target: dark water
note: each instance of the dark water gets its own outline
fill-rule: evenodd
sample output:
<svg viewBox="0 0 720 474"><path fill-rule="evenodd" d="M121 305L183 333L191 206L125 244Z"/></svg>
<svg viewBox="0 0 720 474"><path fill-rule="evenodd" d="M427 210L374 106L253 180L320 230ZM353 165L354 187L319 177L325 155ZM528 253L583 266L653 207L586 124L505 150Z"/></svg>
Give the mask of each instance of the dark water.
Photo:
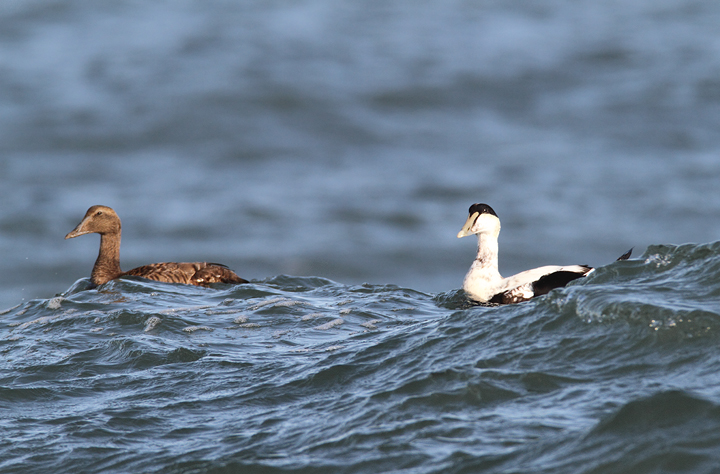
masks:
<svg viewBox="0 0 720 474"><path fill-rule="evenodd" d="M717 304L720 287L720 243L703 245L653 246L641 258L601 268L585 280L532 302L502 307L471 306L459 290L433 295L391 285L344 285L323 278L278 276L244 285L205 289L134 280L113 281L97 290L87 290L84 278L59 297L31 301L2 315L4 330L0 384L3 438L0 445L3 472L487 472L579 473L715 472L720 462L720 315Z"/></svg>
<svg viewBox="0 0 720 474"><path fill-rule="evenodd" d="M720 225L720 3L707 0L479 2L449 1L139 1L27 0L0 2L0 393L0 472L104 472L712 472L718 464L717 304ZM458 289L474 255L475 241L455 238L473 202L488 202L501 217L500 270L506 275L544 264L588 264L601 267L591 278L539 300L510 308L470 307ZM113 206L123 220L122 268L160 261L208 260L226 263L253 284L204 290L127 279L83 292L97 251L97 236L62 240L94 203ZM602 267L634 245L638 259Z"/></svg>

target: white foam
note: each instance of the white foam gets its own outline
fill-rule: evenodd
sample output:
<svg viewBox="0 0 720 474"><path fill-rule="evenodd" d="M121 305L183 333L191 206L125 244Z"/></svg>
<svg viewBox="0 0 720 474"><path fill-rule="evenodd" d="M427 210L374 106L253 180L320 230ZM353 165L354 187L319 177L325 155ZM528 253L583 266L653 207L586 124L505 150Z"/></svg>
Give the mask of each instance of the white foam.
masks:
<svg viewBox="0 0 720 474"><path fill-rule="evenodd" d="M47 305L48 309L59 309L61 305L61 302L65 299L62 297L53 297L48 301Z"/></svg>
<svg viewBox="0 0 720 474"><path fill-rule="evenodd" d="M328 330L332 328L343 324L344 320L340 318L338 318L319 326L317 326L313 329L324 330Z"/></svg>
<svg viewBox="0 0 720 474"><path fill-rule="evenodd" d="M7 314L13 310L19 307L21 305L19 304L18 304L14 306L5 310L0 311L0 315L4 315Z"/></svg>
<svg viewBox="0 0 720 474"><path fill-rule="evenodd" d="M55 319L55 317L45 316L46 317L41 317L34 320L23 323L12 323L8 325L13 326L17 326L19 330L20 329L24 329L33 324L43 324L53 319Z"/></svg>
<svg viewBox="0 0 720 474"><path fill-rule="evenodd" d="M304 304L303 302L282 297L278 297L268 300L259 302L249 308L252 312L262 308L266 306L272 305L275 307L287 307Z"/></svg>
<svg viewBox="0 0 720 474"><path fill-rule="evenodd" d="M154 329L157 325L161 323L162 319L156 316L152 316L146 321L146 325L144 331L144 332L148 332Z"/></svg>
<svg viewBox="0 0 720 474"><path fill-rule="evenodd" d="M250 310L255 311L268 305L274 304L280 301L284 300L285 299L281 297L277 297L271 299L259 302L249 308Z"/></svg>
<svg viewBox="0 0 720 474"><path fill-rule="evenodd" d="M326 315L322 313L316 312L314 313L313 313L302 316L301 320L303 321L307 321L323 317L327 316Z"/></svg>
<svg viewBox="0 0 720 474"><path fill-rule="evenodd" d="M376 324L380 322L382 320L376 319L369 321L360 324L362 327L369 329L373 329L371 330L377 329L377 328Z"/></svg>
<svg viewBox="0 0 720 474"><path fill-rule="evenodd" d="M212 331L213 329L209 327L205 326L189 326L183 329L184 332L192 333L198 331Z"/></svg>

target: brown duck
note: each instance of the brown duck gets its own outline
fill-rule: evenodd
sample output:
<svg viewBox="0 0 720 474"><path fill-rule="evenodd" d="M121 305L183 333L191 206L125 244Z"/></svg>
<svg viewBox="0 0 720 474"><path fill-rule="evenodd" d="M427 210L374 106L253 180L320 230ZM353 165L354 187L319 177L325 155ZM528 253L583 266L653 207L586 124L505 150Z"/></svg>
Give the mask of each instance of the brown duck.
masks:
<svg viewBox="0 0 720 474"><path fill-rule="evenodd" d="M226 266L221 264L202 262L165 262L146 265L124 272L120 268L119 258L121 237L121 220L113 209L106 206L96 205L89 208L81 222L69 233L64 238L68 239L91 233L99 233L101 238L99 254L92 271L91 278L93 284L100 285L122 276L136 276L156 281L187 284L199 286L207 286L213 283L248 283L245 279L241 278Z"/></svg>

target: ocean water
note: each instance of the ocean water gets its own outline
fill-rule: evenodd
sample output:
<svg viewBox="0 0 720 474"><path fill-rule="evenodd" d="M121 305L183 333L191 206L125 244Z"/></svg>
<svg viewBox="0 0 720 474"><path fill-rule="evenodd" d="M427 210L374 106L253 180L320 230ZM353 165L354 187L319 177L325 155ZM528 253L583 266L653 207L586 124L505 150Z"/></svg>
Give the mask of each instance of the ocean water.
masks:
<svg viewBox="0 0 720 474"><path fill-rule="evenodd" d="M719 341L720 243L703 245L653 246L641 257L599 268L590 277L527 303L504 306L473 306L459 289L434 295L392 285L346 285L318 277L278 276L243 285L205 289L133 279L115 281L90 291L85 278L57 297L30 301L2 315L5 333L0 346L4 364L0 378L3 438L0 442L1 471L11 472L497 472L576 473L715 472L720 461L720 359L716 350Z"/></svg>
<svg viewBox="0 0 720 474"><path fill-rule="evenodd" d="M568 473L716 472L718 463L718 243L720 236L720 4L708 0L479 2L453 1L154 1L7 0L0 7L0 472L461 472ZM474 202L488 202L501 217L500 270L506 275L544 264L588 264L599 268L592 276L534 301L507 307L474 306L459 288L475 253L475 241L455 238ZM87 290L99 238L62 239L94 203L112 206L123 220L122 268L160 261L216 261L229 265L252 284L204 289L125 279ZM630 246L636 249L632 261L614 262Z"/></svg>

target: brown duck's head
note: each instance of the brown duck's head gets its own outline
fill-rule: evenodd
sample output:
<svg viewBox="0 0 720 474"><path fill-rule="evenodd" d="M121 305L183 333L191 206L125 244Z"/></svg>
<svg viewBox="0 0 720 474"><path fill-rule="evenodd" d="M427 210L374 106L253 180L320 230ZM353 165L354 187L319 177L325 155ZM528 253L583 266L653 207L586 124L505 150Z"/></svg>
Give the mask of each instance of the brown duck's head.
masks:
<svg viewBox="0 0 720 474"><path fill-rule="evenodd" d="M81 222L69 233L64 238L68 239L91 233L98 233L102 235L107 234L119 234L121 230L121 221L113 209L109 207L100 205L96 205L89 208Z"/></svg>

